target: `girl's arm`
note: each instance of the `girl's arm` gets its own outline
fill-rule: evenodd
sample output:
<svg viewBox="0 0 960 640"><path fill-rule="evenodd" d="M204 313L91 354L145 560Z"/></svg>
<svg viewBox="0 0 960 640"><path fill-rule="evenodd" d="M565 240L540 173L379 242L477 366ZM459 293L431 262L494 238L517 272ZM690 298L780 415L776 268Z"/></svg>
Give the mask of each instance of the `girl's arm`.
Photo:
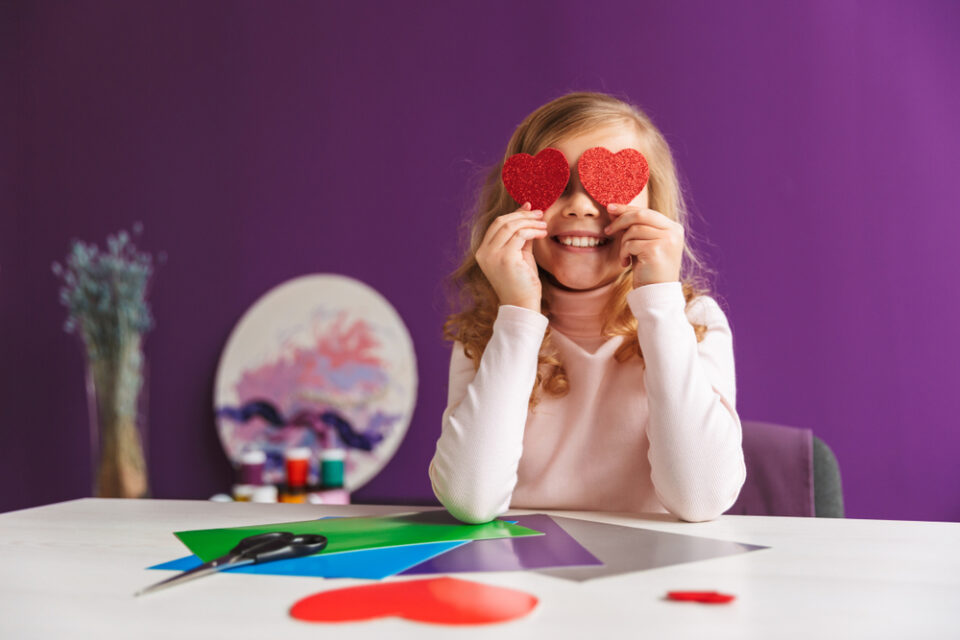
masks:
<svg viewBox="0 0 960 640"><path fill-rule="evenodd" d="M530 395L535 383L539 351L549 320L535 311L511 305L501 305L493 329L493 334L482 356L477 370L459 342L455 343L451 357L447 408L443 413L441 433L429 471L434 494L453 516L464 522L480 523L489 521L508 510L516 482Z"/></svg>
<svg viewBox="0 0 960 640"><path fill-rule="evenodd" d="M680 281L639 286L628 294L628 303L638 322L638 336L646 367L644 375L650 411L648 433L652 481L660 501L670 512L687 521L703 521L718 517L736 501L746 476L741 440L741 424L735 408L735 374L731 331L724 313L712 298L704 296L695 300L687 311ZM698 344L689 318L708 327L704 339Z"/></svg>

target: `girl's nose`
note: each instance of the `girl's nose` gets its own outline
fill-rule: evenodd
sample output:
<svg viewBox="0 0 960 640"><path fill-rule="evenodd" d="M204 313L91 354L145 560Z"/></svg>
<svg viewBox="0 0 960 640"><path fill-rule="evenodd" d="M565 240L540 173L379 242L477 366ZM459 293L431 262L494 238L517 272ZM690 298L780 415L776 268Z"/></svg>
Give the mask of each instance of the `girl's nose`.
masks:
<svg viewBox="0 0 960 640"><path fill-rule="evenodd" d="M564 204L564 215L574 217L600 217L601 213L596 204L586 192L581 189L574 191Z"/></svg>
<svg viewBox="0 0 960 640"><path fill-rule="evenodd" d="M577 207L575 208L569 208L565 211L564 215L568 217L575 217L594 218L600 216L599 212L594 208Z"/></svg>
<svg viewBox="0 0 960 640"><path fill-rule="evenodd" d="M600 217L601 213L597 205L582 186L577 178L572 175L568 187L567 197L563 207L564 216L573 217Z"/></svg>

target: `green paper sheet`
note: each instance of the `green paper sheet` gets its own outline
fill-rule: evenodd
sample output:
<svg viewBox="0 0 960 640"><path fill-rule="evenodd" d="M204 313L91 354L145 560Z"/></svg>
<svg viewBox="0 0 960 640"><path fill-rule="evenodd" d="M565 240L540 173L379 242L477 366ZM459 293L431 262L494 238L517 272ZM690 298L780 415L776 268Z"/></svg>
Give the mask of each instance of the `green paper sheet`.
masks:
<svg viewBox="0 0 960 640"><path fill-rule="evenodd" d="M542 535L542 533L525 527L497 520L479 525L469 525L456 520L445 511L429 511L417 513L382 517L349 517L216 529L183 531L174 533L193 553L206 562L226 554L247 536L274 531L288 531L296 534L305 533L326 535L329 544L322 554L404 545L446 541L488 539Z"/></svg>

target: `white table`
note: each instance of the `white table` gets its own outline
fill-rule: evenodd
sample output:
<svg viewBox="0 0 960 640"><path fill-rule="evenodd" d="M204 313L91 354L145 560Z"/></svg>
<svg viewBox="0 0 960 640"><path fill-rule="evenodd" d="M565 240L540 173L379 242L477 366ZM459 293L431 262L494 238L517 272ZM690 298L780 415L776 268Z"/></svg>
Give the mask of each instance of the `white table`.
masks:
<svg viewBox="0 0 960 640"><path fill-rule="evenodd" d="M561 512L557 515L762 545L770 549L578 583L529 572L457 574L462 578L529 591L541 599L538 607L529 617L508 623L476 627L446 627L393 619L331 625L305 623L288 618L288 607L303 597L326 589L370 583L366 581L235 574L220 574L135 600L133 592L170 574L144 568L187 554L172 531L302 520L328 515L368 515L420 510L402 507L279 505L193 501L84 499L0 515L0 638L256 638L382 638L415 637L578 638L764 638L960 638L960 523L951 523L726 516L712 522L692 524L657 515L643 517L609 514ZM665 601L667 590L708 589L735 594L738 600L726 606Z"/></svg>

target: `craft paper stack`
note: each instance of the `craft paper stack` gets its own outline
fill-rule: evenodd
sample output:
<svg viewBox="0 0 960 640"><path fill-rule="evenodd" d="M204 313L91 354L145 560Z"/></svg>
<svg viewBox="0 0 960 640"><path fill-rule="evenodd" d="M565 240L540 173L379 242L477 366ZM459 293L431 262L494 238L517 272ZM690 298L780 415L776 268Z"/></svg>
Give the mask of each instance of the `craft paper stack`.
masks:
<svg viewBox="0 0 960 640"><path fill-rule="evenodd" d="M538 514L495 521L481 525L467 525L455 520L443 510L384 517L334 518L257 526L177 532L177 537L195 554L149 568L184 571L224 554L246 536L273 531L322 534L330 540L326 549L318 555L237 568L231 571L263 574L346 578L381 579L395 575L417 575L471 572L534 570L551 576L577 581L751 551L765 547Z"/></svg>

